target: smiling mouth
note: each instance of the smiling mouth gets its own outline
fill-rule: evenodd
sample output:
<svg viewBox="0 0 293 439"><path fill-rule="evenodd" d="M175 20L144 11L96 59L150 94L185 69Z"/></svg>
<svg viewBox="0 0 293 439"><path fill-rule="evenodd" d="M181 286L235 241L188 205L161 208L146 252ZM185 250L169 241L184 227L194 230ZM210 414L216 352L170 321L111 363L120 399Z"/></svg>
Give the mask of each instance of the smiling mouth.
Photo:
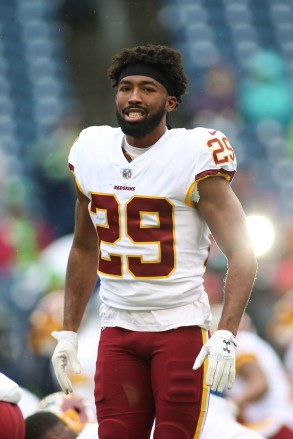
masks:
<svg viewBox="0 0 293 439"><path fill-rule="evenodd" d="M131 112L127 114L129 118L134 119L136 119L141 117L144 115L140 112Z"/></svg>
<svg viewBox="0 0 293 439"><path fill-rule="evenodd" d="M124 119L127 121L133 122L137 122L141 120L145 117L146 113L144 111L136 109L132 109L134 110L128 110L124 111Z"/></svg>

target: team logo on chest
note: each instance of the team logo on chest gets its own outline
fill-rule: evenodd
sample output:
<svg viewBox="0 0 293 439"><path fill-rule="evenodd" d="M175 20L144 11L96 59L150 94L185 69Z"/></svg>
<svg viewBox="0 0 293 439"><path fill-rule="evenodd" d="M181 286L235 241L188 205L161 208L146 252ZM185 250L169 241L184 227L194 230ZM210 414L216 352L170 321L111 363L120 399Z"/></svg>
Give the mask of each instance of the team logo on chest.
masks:
<svg viewBox="0 0 293 439"><path fill-rule="evenodd" d="M122 177L125 179L130 179L132 176L132 170L129 168L126 168L122 169Z"/></svg>

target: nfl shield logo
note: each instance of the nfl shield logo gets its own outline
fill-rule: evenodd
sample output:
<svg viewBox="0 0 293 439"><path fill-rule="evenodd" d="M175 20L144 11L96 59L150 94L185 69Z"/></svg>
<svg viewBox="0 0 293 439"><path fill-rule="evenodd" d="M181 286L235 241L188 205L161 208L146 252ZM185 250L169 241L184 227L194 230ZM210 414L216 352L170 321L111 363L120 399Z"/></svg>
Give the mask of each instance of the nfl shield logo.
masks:
<svg viewBox="0 0 293 439"><path fill-rule="evenodd" d="M132 170L129 168L125 168L122 170L122 174L123 178L128 179L130 179L132 175Z"/></svg>

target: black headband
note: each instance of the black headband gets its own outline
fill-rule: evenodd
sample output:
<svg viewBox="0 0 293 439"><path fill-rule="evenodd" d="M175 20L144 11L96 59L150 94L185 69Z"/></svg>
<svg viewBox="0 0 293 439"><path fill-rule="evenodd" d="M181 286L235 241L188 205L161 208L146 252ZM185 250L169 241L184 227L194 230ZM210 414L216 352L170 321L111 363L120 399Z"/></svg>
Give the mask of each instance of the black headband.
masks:
<svg viewBox="0 0 293 439"><path fill-rule="evenodd" d="M125 67L121 72L118 79L118 85L122 79L128 76L145 76L150 77L154 79L163 85L166 89L169 95L174 96L174 93L172 89L170 82L164 73L158 68L154 65L152 65L141 63L134 64L130 64Z"/></svg>

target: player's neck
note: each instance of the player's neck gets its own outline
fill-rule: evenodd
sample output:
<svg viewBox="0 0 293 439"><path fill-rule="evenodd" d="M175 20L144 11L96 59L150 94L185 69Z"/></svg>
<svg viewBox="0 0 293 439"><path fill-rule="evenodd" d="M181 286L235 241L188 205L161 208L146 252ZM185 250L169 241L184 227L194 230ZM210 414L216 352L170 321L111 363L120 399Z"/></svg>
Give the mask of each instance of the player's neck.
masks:
<svg viewBox="0 0 293 439"><path fill-rule="evenodd" d="M137 148L147 148L153 145L165 134L166 130L167 129L165 124L160 124L159 126L155 128L152 132L143 137L139 138L132 136L130 136L126 135L126 140L128 144Z"/></svg>

